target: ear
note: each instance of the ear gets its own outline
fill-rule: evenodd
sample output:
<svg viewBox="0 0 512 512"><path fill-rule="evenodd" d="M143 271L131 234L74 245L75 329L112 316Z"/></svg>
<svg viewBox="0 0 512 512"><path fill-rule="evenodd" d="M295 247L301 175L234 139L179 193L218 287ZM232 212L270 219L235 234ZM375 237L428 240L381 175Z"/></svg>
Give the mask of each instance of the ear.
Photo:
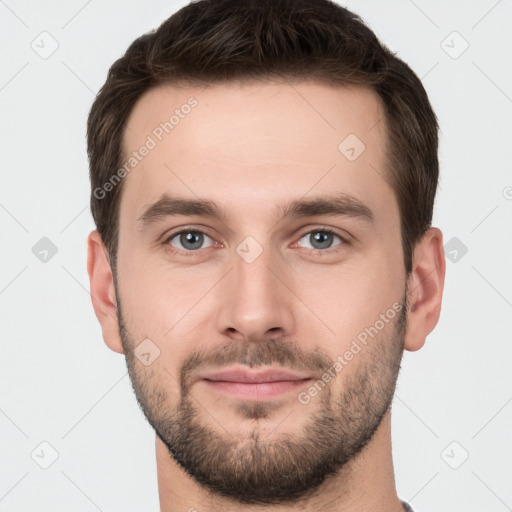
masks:
<svg viewBox="0 0 512 512"><path fill-rule="evenodd" d="M103 338L108 347L112 350L119 353L123 353L123 349L119 332L117 313L117 304L115 294L114 281L107 250L97 230L95 230L88 235L88 259L87 266L90 282L90 290L92 302L94 310L102 329Z"/></svg>
<svg viewBox="0 0 512 512"><path fill-rule="evenodd" d="M446 264L443 245L443 234L438 228L430 228L416 245L413 256L412 270L408 279L408 293L409 305L407 329L405 341L405 350L416 351L424 345L427 336L437 325L440 315L445 276Z"/></svg>

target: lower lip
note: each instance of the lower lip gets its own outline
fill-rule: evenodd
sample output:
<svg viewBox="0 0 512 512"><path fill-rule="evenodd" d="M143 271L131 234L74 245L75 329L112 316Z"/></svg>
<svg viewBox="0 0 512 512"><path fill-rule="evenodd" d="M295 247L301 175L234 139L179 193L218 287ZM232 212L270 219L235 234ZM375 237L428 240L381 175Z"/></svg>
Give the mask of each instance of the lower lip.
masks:
<svg viewBox="0 0 512 512"><path fill-rule="evenodd" d="M211 388L231 395L235 397L246 399L268 399L287 392L296 391L307 383L312 379L305 379L301 380L267 382L261 383L249 383L222 381L215 381L203 380Z"/></svg>

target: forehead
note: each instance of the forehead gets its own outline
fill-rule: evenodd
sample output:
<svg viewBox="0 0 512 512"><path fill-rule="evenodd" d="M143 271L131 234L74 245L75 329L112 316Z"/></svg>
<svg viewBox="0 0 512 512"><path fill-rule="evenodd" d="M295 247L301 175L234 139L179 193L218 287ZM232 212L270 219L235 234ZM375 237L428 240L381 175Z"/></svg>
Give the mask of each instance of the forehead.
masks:
<svg viewBox="0 0 512 512"><path fill-rule="evenodd" d="M246 214L254 207L254 214L266 205L284 202L311 194L340 191L360 199L367 198L376 208L389 206L389 199L394 200L393 193L386 181L384 150L386 139L385 122L382 105L376 93L369 88L332 86L312 81L277 83L244 83L232 82L201 87L164 85L149 91L138 100L128 120L123 143L125 163L131 160L123 185L120 211L134 217L149 203L156 201L165 192L174 196L212 198Z"/></svg>

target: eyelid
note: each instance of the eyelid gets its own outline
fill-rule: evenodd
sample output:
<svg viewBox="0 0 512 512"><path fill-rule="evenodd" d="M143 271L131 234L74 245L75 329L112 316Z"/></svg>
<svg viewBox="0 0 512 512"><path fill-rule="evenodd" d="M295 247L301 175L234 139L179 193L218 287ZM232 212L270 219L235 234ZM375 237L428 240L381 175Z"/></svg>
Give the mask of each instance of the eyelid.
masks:
<svg viewBox="0 0 512 512"><path fill-rule="evenodd" d="M207 235L211 238L214 238L208 233L208 229L206 226L186 225L185 226L181 226L177 228L171 229L165 232L159 237L162 241L164 243L175 236L184 232L196 232Z"/></svg>

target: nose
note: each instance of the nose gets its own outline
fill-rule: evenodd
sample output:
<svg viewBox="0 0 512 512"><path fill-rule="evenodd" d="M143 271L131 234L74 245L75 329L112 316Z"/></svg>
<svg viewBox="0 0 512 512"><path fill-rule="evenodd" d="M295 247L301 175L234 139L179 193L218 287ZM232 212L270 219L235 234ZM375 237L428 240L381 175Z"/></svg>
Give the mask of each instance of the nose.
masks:
<svg viewBox="0 0 512 512"><path fill-rule="evenodd" d="M274 337L290 336L294 331L295 327L294 310L295 297L292 290L290 273L284 261L272 256L266 249L258 258L250 263L235 253L233 259L233 268L222 282L223 286L217 291L218 307L218 314L217 319L219 332L234 339L249 341L261 341Z"/></svg>

